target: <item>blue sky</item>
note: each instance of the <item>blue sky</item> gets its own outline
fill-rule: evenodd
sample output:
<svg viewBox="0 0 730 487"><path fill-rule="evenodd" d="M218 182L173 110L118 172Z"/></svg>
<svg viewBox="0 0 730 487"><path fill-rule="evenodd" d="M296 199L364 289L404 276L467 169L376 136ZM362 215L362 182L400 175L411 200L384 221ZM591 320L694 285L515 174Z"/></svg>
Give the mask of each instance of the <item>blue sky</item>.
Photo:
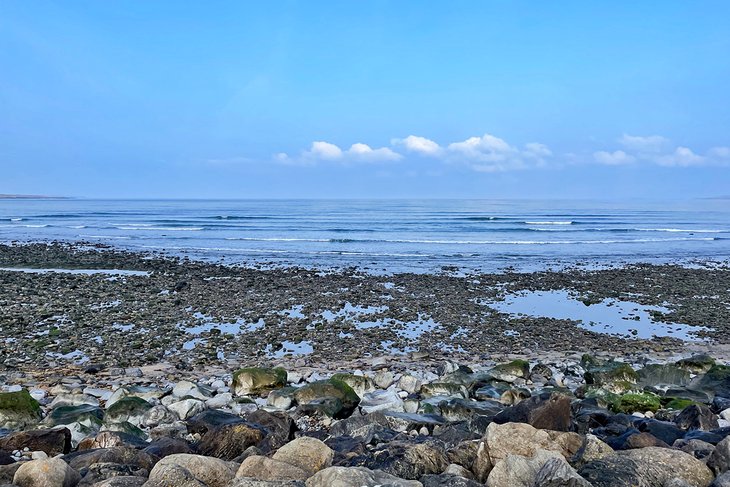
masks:
<svg viewBox="0 0 730 487"><path fill-rule="evenodd" d="M510 1L228 2L52 2L0 1L0 193L36 193L93 197L597 197L695 197L728 195L730 186L730 1L567 2Z"/></svg>

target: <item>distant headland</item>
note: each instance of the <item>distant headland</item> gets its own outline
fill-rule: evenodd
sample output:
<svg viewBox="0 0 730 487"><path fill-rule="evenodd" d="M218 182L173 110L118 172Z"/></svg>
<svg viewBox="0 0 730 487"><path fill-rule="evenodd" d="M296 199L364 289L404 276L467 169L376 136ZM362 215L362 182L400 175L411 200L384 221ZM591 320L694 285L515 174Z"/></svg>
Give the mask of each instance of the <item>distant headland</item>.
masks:
<svg viewBox="0 0 730 487"><path fill-rule="evenodd" d="M56 196L40 195L13 194L0 194L0 199L67 199L67 197Z"/></svg>

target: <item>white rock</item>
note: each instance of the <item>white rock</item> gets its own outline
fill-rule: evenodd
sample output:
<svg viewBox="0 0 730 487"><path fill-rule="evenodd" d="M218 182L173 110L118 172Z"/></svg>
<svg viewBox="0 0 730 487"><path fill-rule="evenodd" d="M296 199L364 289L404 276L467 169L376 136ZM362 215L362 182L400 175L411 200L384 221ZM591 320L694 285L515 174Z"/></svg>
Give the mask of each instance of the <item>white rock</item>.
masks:
<svg viewBox="0 0 730 487"><path fill-rule="evenodd" d="M184 399L166 406L173 412L177 413L181 420L186 420L205 410L207 405L203 401L196 399Z"/></svg>
<svg viewBox="0 0 730 487"><path fill-rule="evenodd" d="M227 406L233 399L233 395L229 392L226 393L218 394L212 398L206 400L205 402L207 407L213 409L222 408Z"/></svg>

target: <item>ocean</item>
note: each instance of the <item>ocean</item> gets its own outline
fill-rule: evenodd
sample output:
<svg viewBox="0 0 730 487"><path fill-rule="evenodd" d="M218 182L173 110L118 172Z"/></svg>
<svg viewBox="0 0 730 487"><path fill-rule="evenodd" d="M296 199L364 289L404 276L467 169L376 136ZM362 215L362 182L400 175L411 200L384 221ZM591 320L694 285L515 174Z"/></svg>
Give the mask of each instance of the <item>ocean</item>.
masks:
<svg viewBox="0 0 730 487"><path fill-rule="evenodd" d="M445 268L466 271L536 270L576 264L607 266L637 262L661 263L666 262L724 261L730 258L730 199L701 199L677 202L538 200L164 200L0 199L0 241L54 241L103 243L135 251L162 251L194 258L244 264L305 266L327 269L354 266L372 272L438 272Z"/></svg>

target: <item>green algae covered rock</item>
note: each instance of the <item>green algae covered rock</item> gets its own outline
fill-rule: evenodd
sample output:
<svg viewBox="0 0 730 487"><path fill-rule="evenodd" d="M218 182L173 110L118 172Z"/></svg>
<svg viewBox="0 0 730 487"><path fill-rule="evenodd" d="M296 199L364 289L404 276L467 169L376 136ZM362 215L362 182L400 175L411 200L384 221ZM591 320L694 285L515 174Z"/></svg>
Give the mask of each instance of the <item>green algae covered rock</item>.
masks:
<svg viewBox="0 0 730 487"><path fill-rule="evenodd" d="M360 398L350 386L343 381L331 378L329 380L313 382L301 387L294 393L294 397L297 403L305 409L319 411L327 415L338 419L349 416L360 403Z"/></svg>
<svg viewBox="0 0 730 487"><path fill-rule="evenodd" d="M614 393L619 394L637 389L636 385L639 380L639 375L629 364L618 362L609 362L600 366L589 368L585 373L586 384L600 387Z"/></svg>
<svg viewBox="0 0 730 487"><path fill-rule="evenodd" d="M504 364L497 365L490 370L489 374L496 379L505 382L513 382L518 378L528 378L530 370L529 363L528 361L518 359Z"/></svg>
<svg viewBox="0 0 730 487"><path fill-rule="evenodd" d="M40 421L42 415L39 403L31 396L27 390L23 389L22 391L12 392L0 393L0 428L4 428L13 430L18 429L23 429Z"/></svg>
<svg viewBox="0 0 730 487"><path fill-rule="evenodd" d="M661 404L660 397L651 393L643 392L641 393L628 393L623 395L617 400L610 404L611 409L616 412L630 414L636 412L640 412L642 413L648 411L655 412L661 408Z"/></svg>
<svg viewBox="0 0 730 487"><path fill-rule="evenodd" d="M371 378L363 376L344 373L337 373L332 376L332 379L344 382L348 385L361 397L365 394L375 390L375 386Z"/></svg>
<svg viewBox="0 0 730 487"><path fill-rule="evenodd" d="M690 388L702 391L715 396L730 398L730 366L720 365L713 365L697 382L692 384Z"/></svg>
<svg viewBox="0 0 730 487"><path fill-rule="evenodd" d="M249 367L240 369L233 374L232 388L236 395L242 396L244 395L257 394L279 388L284 387L287 382L287 372L282 368Z"/></svg>
<svg viewBox="0 0 730 487"><path fill-rule="evenodd" d="M706 354L699 354L677 361L676 366L694 373L704 373L710 370L717 362L710 356Z"/></svg>

